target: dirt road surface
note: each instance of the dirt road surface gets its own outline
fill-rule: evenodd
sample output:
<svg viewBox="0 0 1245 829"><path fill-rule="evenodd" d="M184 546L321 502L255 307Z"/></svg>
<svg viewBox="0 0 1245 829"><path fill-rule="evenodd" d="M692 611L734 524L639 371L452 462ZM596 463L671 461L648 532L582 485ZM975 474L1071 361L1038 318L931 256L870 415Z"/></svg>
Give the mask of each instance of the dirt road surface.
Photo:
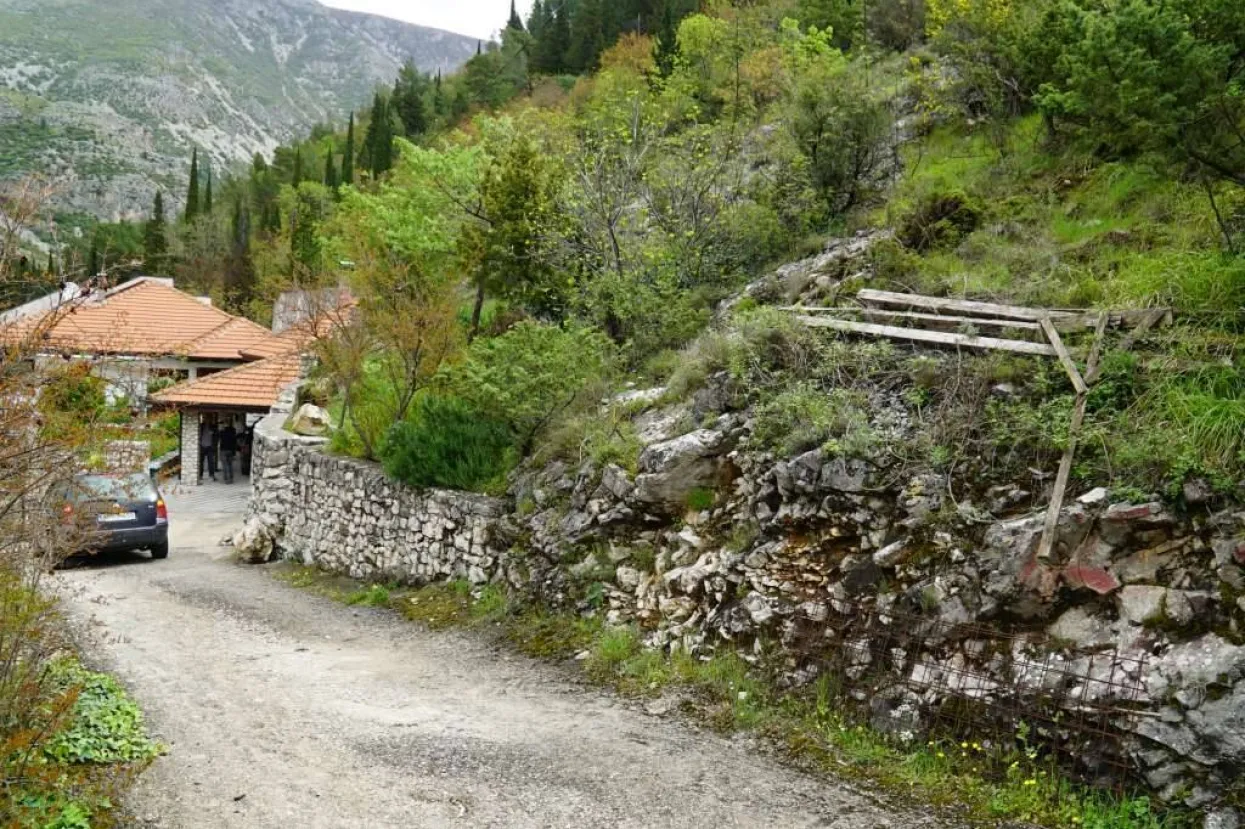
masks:
<svg viewBox="0 0 1245 829"><path fill-rule="evenodd" d="M467 634L429 632L380 611L354 610L281 584L260 570L236 565L218 540L240 523L240 499L227 503L200 495L171 499L175 545L170 560L152 563L144 553L65 572L61 580L68 610L101 667L115 672L144 706L153 732L170 749L142 777L127 806L143 829L343 829L355 827L830 827L841 829L934 826L930 818L892 813L866 795L841 784L806 777L736 743L666 719L653 718L610 695L573 684L561 670L518 657Z"/></svg>

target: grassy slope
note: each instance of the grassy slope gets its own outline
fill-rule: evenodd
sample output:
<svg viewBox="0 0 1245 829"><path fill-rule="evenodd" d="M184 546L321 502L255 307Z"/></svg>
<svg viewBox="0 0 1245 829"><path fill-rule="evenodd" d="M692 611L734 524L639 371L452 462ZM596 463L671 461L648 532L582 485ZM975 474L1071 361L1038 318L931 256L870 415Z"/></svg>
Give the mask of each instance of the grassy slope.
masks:
<svg viewBox="0 0 1245 829"><path fill-rule="evenodd" d="M1149 335L1129 354L1108 349L1104 380L1091 402L1086 444L1077 470L1080 476L1126 487L1175 489L1188 474L1203 475L1227 493L1245 476L1245 373L1239 369L1245 323L1245 258L1227 253L1204 186L1178 178L1181 172L1145 159L1104 163L1075 150L1049 146L1039 117L1016 120L1000 141L961 127L940 129L907 149L905 174L882 206L857 220L863 225L899 227L930 194L961 192L983 212L976 231L922 255L888 244L876 256L882 278L889 288L1051 307L1120 308L1170 306L1177 311L1176 327ZM1071 405L1070 391L1055 373L1042 393L1014 407L998 406L990 414L1014 438L1060 452ZM1231 226L1245 201L1238 188L1223 186L1216 191L1218 205ZM1088 350L1088 336L1072 340L1082 357ZM1049 402L1050 412L1035 411Z"/></svg>

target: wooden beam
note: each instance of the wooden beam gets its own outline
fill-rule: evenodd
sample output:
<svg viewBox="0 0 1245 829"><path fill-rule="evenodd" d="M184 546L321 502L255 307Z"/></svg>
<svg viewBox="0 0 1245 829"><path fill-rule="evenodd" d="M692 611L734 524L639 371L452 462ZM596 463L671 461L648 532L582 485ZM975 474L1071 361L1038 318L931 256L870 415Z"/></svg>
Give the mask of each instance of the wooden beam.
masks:
<svg viewBox="0 0 1245 829"><path fill-rule="evenodd" d="M862 303L965 315L981 316L1035 322L1039 322L1046 317L1057 318L1077 316L1069 313L975 301L925 296L867 289L861 289L856 297Z"/></svg>
<svg viewBox="0 0 1245 829"><path fill-rule="evenodd" d="M1099 376L1101 367L1100 363L1107 324L1107 319L1105 315L1101 318L1095 332L1095 336L1088 359L1086 372L1083 378L1088 386L1092 386L1096 383Z"/></svg>
<svg viewBox="0 0 1245 829"><path fill-rule="evenodd" d="M883 325L822 317L799 316L795 318L810 327L826 328L843 332L898 339L944 346L1003 351L1041 356L1054 357L1058 354L1053 347L1047 344L1015 340L975 336L955 333L930 331L922 329Z"/></svg>
<svg viewBox="0 0 1245 829"><path fill-rule="evenodd" d="M1068 435L1068 444L1063 454L1045 519L1037 556L1040 561L1048 561L1052 555L1058 523L1077 447L1080 432L1085 418L1088 398L1088 388L1083 392L1078 392ZM1108 321L1105 315L1099 321L1087 365L1086 376L1092 382L1098 377L1103 343Z"/></svg>
<svg viewBox="0 0 1245 829"><path fill-rule="evenodd" d="M1171 309L1165 308L1156 308L1147 312L1145 316L1120 344L1120 349L1126 351L1131 350L1139 339L1151 329L1162 324L1169 324L1172 313Z"/></svg>
<svg viewBox="0 0 1245 829"><path fill-rule="evenodd" d="M1064 344L1057 330L1049 318L1043 318L1040 323L1051 345L1054 349L1060 361L1064 367L1078 395L1085 395L1088 389L1076 365Z"/></svg>
<svg viewBox="0 0 1245 829"><path fill-rule="evenodd" d="M940 330L949 330L954 331L965 326L1005 330L1038 332L1042 329L1039 323L1013 320L935 314L850 307L818 308L795 307L785 307L780 310L842 316L859 316L872 321L911 321L927 328L943 326Z"/></svg>

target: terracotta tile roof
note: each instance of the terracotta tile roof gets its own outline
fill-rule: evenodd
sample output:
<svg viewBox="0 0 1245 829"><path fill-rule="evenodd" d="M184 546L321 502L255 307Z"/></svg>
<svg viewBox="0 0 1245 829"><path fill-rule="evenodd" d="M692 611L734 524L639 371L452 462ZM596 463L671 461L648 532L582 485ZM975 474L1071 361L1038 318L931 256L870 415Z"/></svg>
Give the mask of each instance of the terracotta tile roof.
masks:
<svg viewBox="0 0 1245 829"><path fill-rule="evenodd" d="M226 313L162 282L140 279L115 291L98 302L85 301L69 310L53 312L59 316L42 336L41 348L95 354L121 354L145 356L175 355L201 359L241 359L240 349L258 345L277 336L257 325ZM24 330L48 323L46 317L26 318L13 327L12 336L21 336Z"/></svg>
<svg viewBox="0 0 1245 829"><path fill-rule="evenodd" d="M270 331L247 319L234 316L222 325L199 338L180 347L177 353L200 359L234 360L239 358L250 359L249 354L251 349L269 347L277 342L278 337Z"/></svg>
<svg viewBox="0 0 1245 829"><path fill-rule="evenodd" d="M296 352L286 354L246 364L193 381L182 383L153 395L152 400L157 403L182 406L231 407L265 410L275 403L281 391L299 378L300 357Z"/></svg>

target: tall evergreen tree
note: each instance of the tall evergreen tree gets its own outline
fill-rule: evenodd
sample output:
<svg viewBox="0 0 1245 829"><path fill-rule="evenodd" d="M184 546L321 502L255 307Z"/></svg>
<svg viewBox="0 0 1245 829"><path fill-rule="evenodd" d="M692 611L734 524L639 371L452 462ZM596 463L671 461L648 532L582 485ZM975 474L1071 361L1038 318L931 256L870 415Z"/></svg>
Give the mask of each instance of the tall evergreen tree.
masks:
<svg viewBox="0 0 1245 829"><path fill-rule="evenodd" d="M655 57L658 68L663 76L668 76L673 70L678 49L677 38L677 26L674 13L672 0L666 0L664 6L655 46Z"/></svg>
<svg viewBox="0 0 1245 829"><path fill-rule="evenodd" d="M206 188L203 206L203 212L206 214L211 214L213 207L213 183L211 170L209 165L207 172Z"/></svg>
<svg viewBox="0 0 1245 829"><path fill-rule="evenodd" d="M506 28L518 31L524 31L524 25L517 11L515 0L512 0L509 20Z"/></svg>
<svg viewBox="0 0 1245 829"><path fill-rule="evenodd" d="M98 240L93 236L89 250L88 259L88 278L92 278L98 275L101 271L98 244Z"/></svg>
<svg viewBox="0 0 1245 829"><path fill-rule="evenodd" d="M414 140L426 133L429 127L425 98L427 79L417 68L413 61L408 61L402 68L396 81L391 101L392 108L403 126L406 136Z"/></svg>
<svg viewBox="0 0 1245 829"><path fill-rule="evenodd" d="M157 191L154 201L152 214L144 229L144 251L145 257L144 266L146 271L151 274L159 274L164 272L166 263L167 245L167 232L162 192Z"/></svg>
<svg viewBox="0 0 1245 829"><path fill-rule="evenodd" d="M56 274L54 255L53 250L49 248L47 266L47 275L53 278Z"/></svg>
<svg viewBox="0 0 1245 829"><path fill-rule="evenodd" d="M302 165L301 148L296 148L295 153L292 177L292 186L296 189L303 180L303 172Z"/></svg>
<svg viewBox="0 0 1245 829"><path fill-rule="evenodd" d="M349 119L349 123L340 179L342 185L350 185L354 184L355 132L354 114L352 110Z"/></svg>
<svg viewBox="0 0 1245 829"><path fill-rule="evenodd" d="M388 97L378 90L375 95L370 120L365 134L364 149L366 156L366 164L374 179L391 169L393 162L393 144L394 132Z"/></svg>
<svg viewBox="0 0 1245 829"><path fill-rule="evenodd" d="M197 157L197 147L192 151L192 163L184 217L186 223L191 221L200 213L200 194L199 169Z"/></svg>
<svg viewBox="0 0 1245 829"><path fill-rule="evenodd" d="M326 155L326 160L324 176L324 182L325 186L332 190L338 189L338 176L334 161L334 157L331 149Z"/></svg>
<svg viewBox="0 0 1245 829"><path fill-rule="evenodd" d="M439 69L434 82L432 101L434 116L438 118L443 117L446 113L446 109L442 75Z"/></svg>

